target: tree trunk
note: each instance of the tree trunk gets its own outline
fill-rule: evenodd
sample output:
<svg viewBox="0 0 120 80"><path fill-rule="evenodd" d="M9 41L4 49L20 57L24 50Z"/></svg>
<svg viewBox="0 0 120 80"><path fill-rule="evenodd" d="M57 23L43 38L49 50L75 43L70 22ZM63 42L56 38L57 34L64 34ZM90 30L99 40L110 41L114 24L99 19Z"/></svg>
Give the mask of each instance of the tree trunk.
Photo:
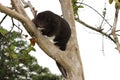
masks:
<svg viewBox="0 0 120 80"><path fill-rule="evenodd" d="M70 41L69 41L67 49L68 53L66 55L68 59L69 57L70 61L71 62L67 62L71 65L70 68L67 70L68 76L67 80L84 80L84 75L83 71L82 62L80 56L79 47L77 41L77 36L75 27L75 23L74 14L72 6L72 1L70 0L58 0L60 1L63 14L63 17L66 19L70 26L71 27L72 33Z"/></svg>
<svg viewBox="0 0 120 80"><path fill-rule="evenodd" d="M67 20L70 25L72 32L70 40L68 43L66 51L62 51L55 47L55 45L54 45L40 34L40 32L36 29L34 24L32 22L27 15L21 2L19 1L21 0L11 0L12 4L12 5L15 9L16 10L12 10L6 7L1 4L0 5L0 11L18 20L22 22L23 25L28 32L36 41L39 46L45 53L56 61L60 63L60 65L62 65L66 71L67 73L67 80L84 80L84 76L83 72L82 63L81 61L79 49L77 41L75 26L74 15L72 7L71 0L60 0L61 5L63 13L64 18Z"/></svg>

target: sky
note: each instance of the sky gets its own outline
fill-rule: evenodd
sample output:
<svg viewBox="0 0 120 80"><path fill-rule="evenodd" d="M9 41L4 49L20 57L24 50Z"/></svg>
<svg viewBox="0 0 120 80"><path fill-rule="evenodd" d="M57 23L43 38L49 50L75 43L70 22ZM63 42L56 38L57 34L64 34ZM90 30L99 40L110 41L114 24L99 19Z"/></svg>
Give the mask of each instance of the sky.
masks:
<svg viewBox="0 0 120 80"><path fill-rule="evenodd" d="M82 61L84 70L85 80L120 80L120 55L116 49L115 50L116 45L107 38L96 32L84 27L84 26L76 22L76 26L78 42ZM29 0L31 1L33 6L35 6L35 9L39 12L47 10L49 10L59 15L61 15L62 14L61 9L59 2L59 0ZM45 67L49 67L50 71L56 74L60 74L56 65L54 61L50 58L41 50L36 46L36 52L31 52L31 54L37 58L39 64ZM85 8L79 10L79 13L80 19L93 26L97 26L96 27L100 25L101 17L95 12L91 9L87 7L83 7ZM98 11L99 11L101 14L103 10L105 5L104 6L105 1L108 2L108 0L84 0L84 3L88 4L93 7ZM111 5L107 3L106 4L107 12L107 16L106 17L111 24L112 24L114 16L114 9L113 4ZM4 5L8 5L10 0L0 0L0 3L3 3ZM12 23L8 23L8 21L6 21L3 25L9 26ZM32 20L33 17L30 12L28 8L27 11ZM103 51L102 46L104 46L104 53ZM107 24L104 28L108 28ZM120 22L118 22L118 26L119 24ZM6 22L7 22L7 24L5 24ZM24 33L26 33L25 30ZM1 17L1 13L0 15Z"/></svg>

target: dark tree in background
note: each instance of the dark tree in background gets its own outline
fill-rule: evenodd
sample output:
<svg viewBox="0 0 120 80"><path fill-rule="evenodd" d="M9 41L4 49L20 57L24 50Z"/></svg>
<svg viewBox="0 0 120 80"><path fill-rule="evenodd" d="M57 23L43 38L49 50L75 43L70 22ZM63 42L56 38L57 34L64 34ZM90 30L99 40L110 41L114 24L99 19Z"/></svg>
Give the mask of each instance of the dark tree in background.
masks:
<svg viewBox="0 0 120 80"><path fill-rule="evenodd" d="M44 68L38 65L37 61L34 57L29 54L31 50L32 51L36 51L35 50L32 45L28 43L25 39L26 39L26 36L21 33L14 31L8 31L4 29L1 26L0 29L0 80L60 80L63 78L60 76L58 76L51 73L48 68Z"/></svg>

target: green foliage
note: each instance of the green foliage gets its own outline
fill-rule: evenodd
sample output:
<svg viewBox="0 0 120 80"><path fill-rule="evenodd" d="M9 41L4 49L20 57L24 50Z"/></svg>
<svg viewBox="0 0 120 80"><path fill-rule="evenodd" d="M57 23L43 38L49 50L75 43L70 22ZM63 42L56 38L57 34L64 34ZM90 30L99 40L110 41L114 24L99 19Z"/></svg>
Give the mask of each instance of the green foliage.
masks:
<svg viewBox="0 0 120 80"><path fill-rule="evenodd" d="M109 0L109 3L112 4L113 0Z"/></svg>
<svg viewBox="0 0 120 80"><path fill-rule="evenodd" d="M76 2L81 0L72 0L72 4L75 17L78 17L79 16L78 13L79 8L83 8L83 6L78 2Z"/></svg>
<svg viewBox="0 0 120 80"><path fill-rule="evenodd" d="M0 80L61 80L62 78L62 77L51 74L49 70L47 69L49 68L43 68L40 66L38 64L36 59L30 55L29 54L30 51L35 51L35 49L29 44L27 42L23 37L21 33L14 31L11 32L10 30L8 33L8 31L0 27Z"/></svg>

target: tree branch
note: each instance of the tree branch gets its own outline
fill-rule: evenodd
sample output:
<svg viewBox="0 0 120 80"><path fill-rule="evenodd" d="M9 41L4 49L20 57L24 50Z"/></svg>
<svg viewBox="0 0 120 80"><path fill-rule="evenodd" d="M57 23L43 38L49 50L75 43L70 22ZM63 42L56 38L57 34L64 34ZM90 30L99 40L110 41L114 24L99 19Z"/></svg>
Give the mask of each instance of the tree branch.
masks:
<svg viewBox="0 0 120 80"><path fill-rule="evenodd" d="M111 27L112 27L109 22L105 19L105 17L100 14L97 10L87 4L79 2L76 3L82 4L90 8L94 11L101 17L102 17L105 22Z"/></svg>
<svg viewBox="0 0 120 80"><path fill-rule="evenodd" d="M7 16L7 14L5 14L5 15L1 21L0 22L0 26L4 20Z"/></svg>
<svg viewBox="0 0 120 80"><path fill-rule="evenodd" d="M95 27L91 26L79 19L77 19L77 21L88 28L100 33L105 36L107 37L115 43L116 43L112 37L108 34L104 33L101 29L93 28Z"/></svg>
<svg viewBox="0 0 120 80"><path fill-rule="evenodd" d="M67 60L69 63L69 59L66 59L65 52L64 52L60 50L56 47L49 41L47 41L49 40L41 35L43 34L39 34L41 33L35 28L35 26L30 19L25 16L23 16L23 15L18 13L15 11L8 8L4 6L0 3L0 12L2 12L18 20L23 24L25 28L32 37L34 37L35 40L40 48L49 56L55 60L61 63L62 64L63 63L67 64ZM70 67L70 65L65 65L68 66Z"/></svg>
<svg viewBox="0 0 120 80"><path fill-rule="evenodd" d="M116 33L116 28L118 20L119 8L116 4L115 8L116 8L115 14L114 21L112 29L112 34L114 39L117 46L117 50L119 51L120 54L120 45L119 40Z"/></svg>
<svg viewBox="0 0 120 80"><path fill-rule="evenodd" d="M68 79L66 80L84 80L84 74L81 60L80 55L79 48L77 40L77 36L76 32L75 23L74 14L72 4L72 0L59 0L60 2L63 14L63 16L65 19L69 24L71 28L72 32L71 37L68 43L67 49L68 53L66 54L67 58L71 59L70 60L69 64L72 66L70 67L67 69L66 69L69 74Z"/></svg>
<svg viewBox="0 0 120 80"><path fill-rule="evenodd" d="M36 16L37 12L33 6L32 5L30 1L26 2L23 0L21 0L25 6L29 7L34 17Z"/></svg>

